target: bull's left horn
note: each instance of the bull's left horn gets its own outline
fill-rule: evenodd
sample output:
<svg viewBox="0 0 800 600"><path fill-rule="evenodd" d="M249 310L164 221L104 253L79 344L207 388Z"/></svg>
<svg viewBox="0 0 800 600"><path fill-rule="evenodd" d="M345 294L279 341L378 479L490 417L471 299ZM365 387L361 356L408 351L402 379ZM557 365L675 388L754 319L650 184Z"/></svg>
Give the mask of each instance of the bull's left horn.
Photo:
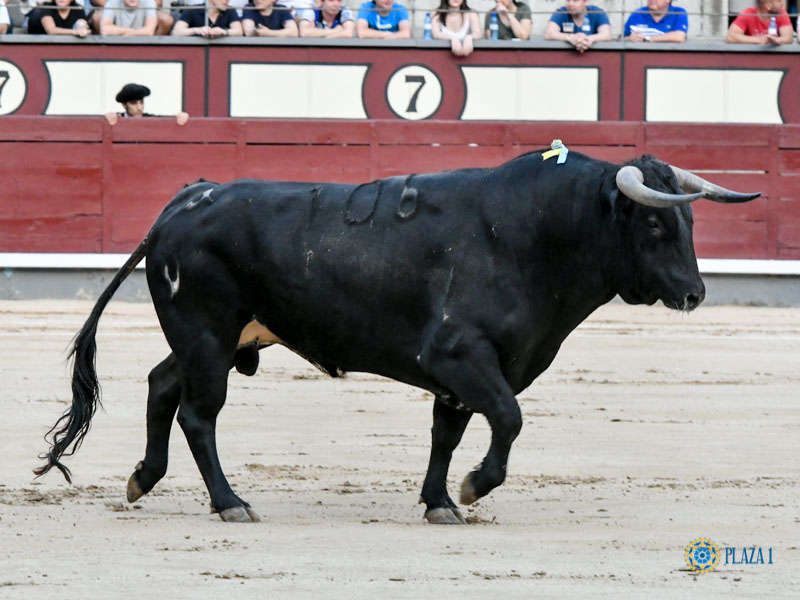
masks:
<svg viewBox="0 0 800 600"><path fill-rule="evenodd" d="M703 196L703 192L684 194L671 194L652 189L643 184L644 176L639 168L628 165L621 168L616 175L616 182L619 189L629 198L640 204L657 208L666 208L689 203Z"/></svg>
<svg viewBox="0 0 800 600"><path fill-rule="evenodd" d="M690 172L671 165L670 166L681 188L686 191L693 192L702 192L705 198L718 202L725 203L737 203L746 202L759 197L762 193L741 193L730 190L712 183Z"/></svg>

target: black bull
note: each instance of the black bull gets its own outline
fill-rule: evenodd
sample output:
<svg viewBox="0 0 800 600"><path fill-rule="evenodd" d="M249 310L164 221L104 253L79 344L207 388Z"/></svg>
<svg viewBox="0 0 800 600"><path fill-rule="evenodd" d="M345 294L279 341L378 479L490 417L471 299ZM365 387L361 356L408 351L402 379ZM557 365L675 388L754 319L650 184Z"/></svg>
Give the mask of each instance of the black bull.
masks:
<svg viewBox="0 0 800 600"><path fill-rule="evenodd" d="M523 424L516 396L550 365L566 336L592 312L618 294L629 304L662 302L679 310L693 310L705 296L693 248L691 202L701 196L723 202L743 202L759 195L734 193L647 156L622 167L571 152L564 164L535 151L492 169L474 169L389 178L363 185L288 183L242 180L222 185L202 181L185 188L167 205L148 234L102 294L74 343L73 403L50 432L52 444L38 475L56 466L70 479L61 457L75 452L88 430L100 396L95 367L95 335L101 313L120 284L146 255L146 276L157 314L172 353L149 374L146 457L138 464L127 486L130 502L149 492L166 473L169 432L175 413L209 491L212 508L225 520L257 520L257 515L229 486L216 453L215 420L225 401L230 368L249 374L256 372L259 348L280 342L333 376L346 371L371 372L429 390L434 394L431 460L421 493L429 522L465 522L445 488L450 459L473 413L483 413L492 429L490 448L482 463L463 480L460 502L471 503L505 481L508 453Z"/></svg>

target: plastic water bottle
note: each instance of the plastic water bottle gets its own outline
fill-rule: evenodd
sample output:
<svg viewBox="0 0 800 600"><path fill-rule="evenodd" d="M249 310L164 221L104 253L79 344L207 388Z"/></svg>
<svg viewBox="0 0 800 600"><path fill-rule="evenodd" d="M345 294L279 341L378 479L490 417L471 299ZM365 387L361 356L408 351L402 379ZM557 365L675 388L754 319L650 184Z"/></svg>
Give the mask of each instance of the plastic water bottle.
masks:
<svg viewBox="0 0 800 600"><path fill-rule="evenodd" d="M490 30L490 39L494 40L498 40L499 36L498 29L498 19L496 13L492 13L490 19L490 24L489 28Z"/></svg>
<svg viewBox="0 0 800 600"><path fill-rule="evenodd" d="M424 24L424 34L423 39L428 40L432 40L432 31L431 18L430 13L426 13Z"/></svg>
<svg viewBox="0 0 800 600"><path fill-rule="evenodd" d="M777 26L776 17L772 16L770 20L768 28L768 35L771 36L776 36L778 35L778 31Z"/></svg>

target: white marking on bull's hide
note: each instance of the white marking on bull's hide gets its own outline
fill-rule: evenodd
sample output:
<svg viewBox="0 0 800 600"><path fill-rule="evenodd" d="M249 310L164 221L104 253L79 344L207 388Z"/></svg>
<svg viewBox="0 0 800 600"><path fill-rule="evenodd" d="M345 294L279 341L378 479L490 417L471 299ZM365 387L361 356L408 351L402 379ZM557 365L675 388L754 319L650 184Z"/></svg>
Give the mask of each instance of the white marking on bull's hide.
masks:
<svg viewBox="0 0 800 600"><path fill-rule="evenodd" d="M314 256L313 250L307 250L306 253L306 269L308 269L309 268Z"/></svg>
<svg viewBox="0 0 800 600"><path fill-rule="evenodd" d="M174 280L170 275L168 265L165 264L164 269L164 275L168 282L170 286L170 298L173 299L178 292L180 284L180 277L177 264L175 270L175 276Z"/></svg>
<svg viewBox="0 0 800 600"><path fill-rule="evenodd" d="M441 311L441 320L444 324L449 318L446 306L449 299L450 291L454 276L454 268L451 267L445 287L444 291L442 304Z"/></svg>
<svg viewBox="0 0 800 600"><path fill-rule="evenodd" d="M240 338L237 347L242 347L256 341L261 345L279 344L283 345L283 342L273 333L262 324L255 319L247 323L240 334Z"/></svg>
<svg viewBox="0 0 800 600"><path fill-rule="evenodd" d="M210 198L212 192L214 188L209 188L204 191L202 195L196 198L191 199L185 203L185 209L190 210L199 204L203 200L208 200L210 204L210 202L214 201Z"/></svg>

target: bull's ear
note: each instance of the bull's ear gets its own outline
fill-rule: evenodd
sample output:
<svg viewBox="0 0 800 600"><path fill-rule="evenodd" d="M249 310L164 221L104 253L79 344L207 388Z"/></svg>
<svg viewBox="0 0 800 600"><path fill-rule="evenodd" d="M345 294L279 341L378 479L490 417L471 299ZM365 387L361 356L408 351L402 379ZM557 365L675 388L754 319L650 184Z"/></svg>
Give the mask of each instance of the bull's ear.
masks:
<svg viewBox="0 0 800 600"><path fill-rule="evenodd" d="M614 215L615 213L616 203L620 193L613 176L604 178L600 190L601 211L604 218L609 214Z"/></svg>

